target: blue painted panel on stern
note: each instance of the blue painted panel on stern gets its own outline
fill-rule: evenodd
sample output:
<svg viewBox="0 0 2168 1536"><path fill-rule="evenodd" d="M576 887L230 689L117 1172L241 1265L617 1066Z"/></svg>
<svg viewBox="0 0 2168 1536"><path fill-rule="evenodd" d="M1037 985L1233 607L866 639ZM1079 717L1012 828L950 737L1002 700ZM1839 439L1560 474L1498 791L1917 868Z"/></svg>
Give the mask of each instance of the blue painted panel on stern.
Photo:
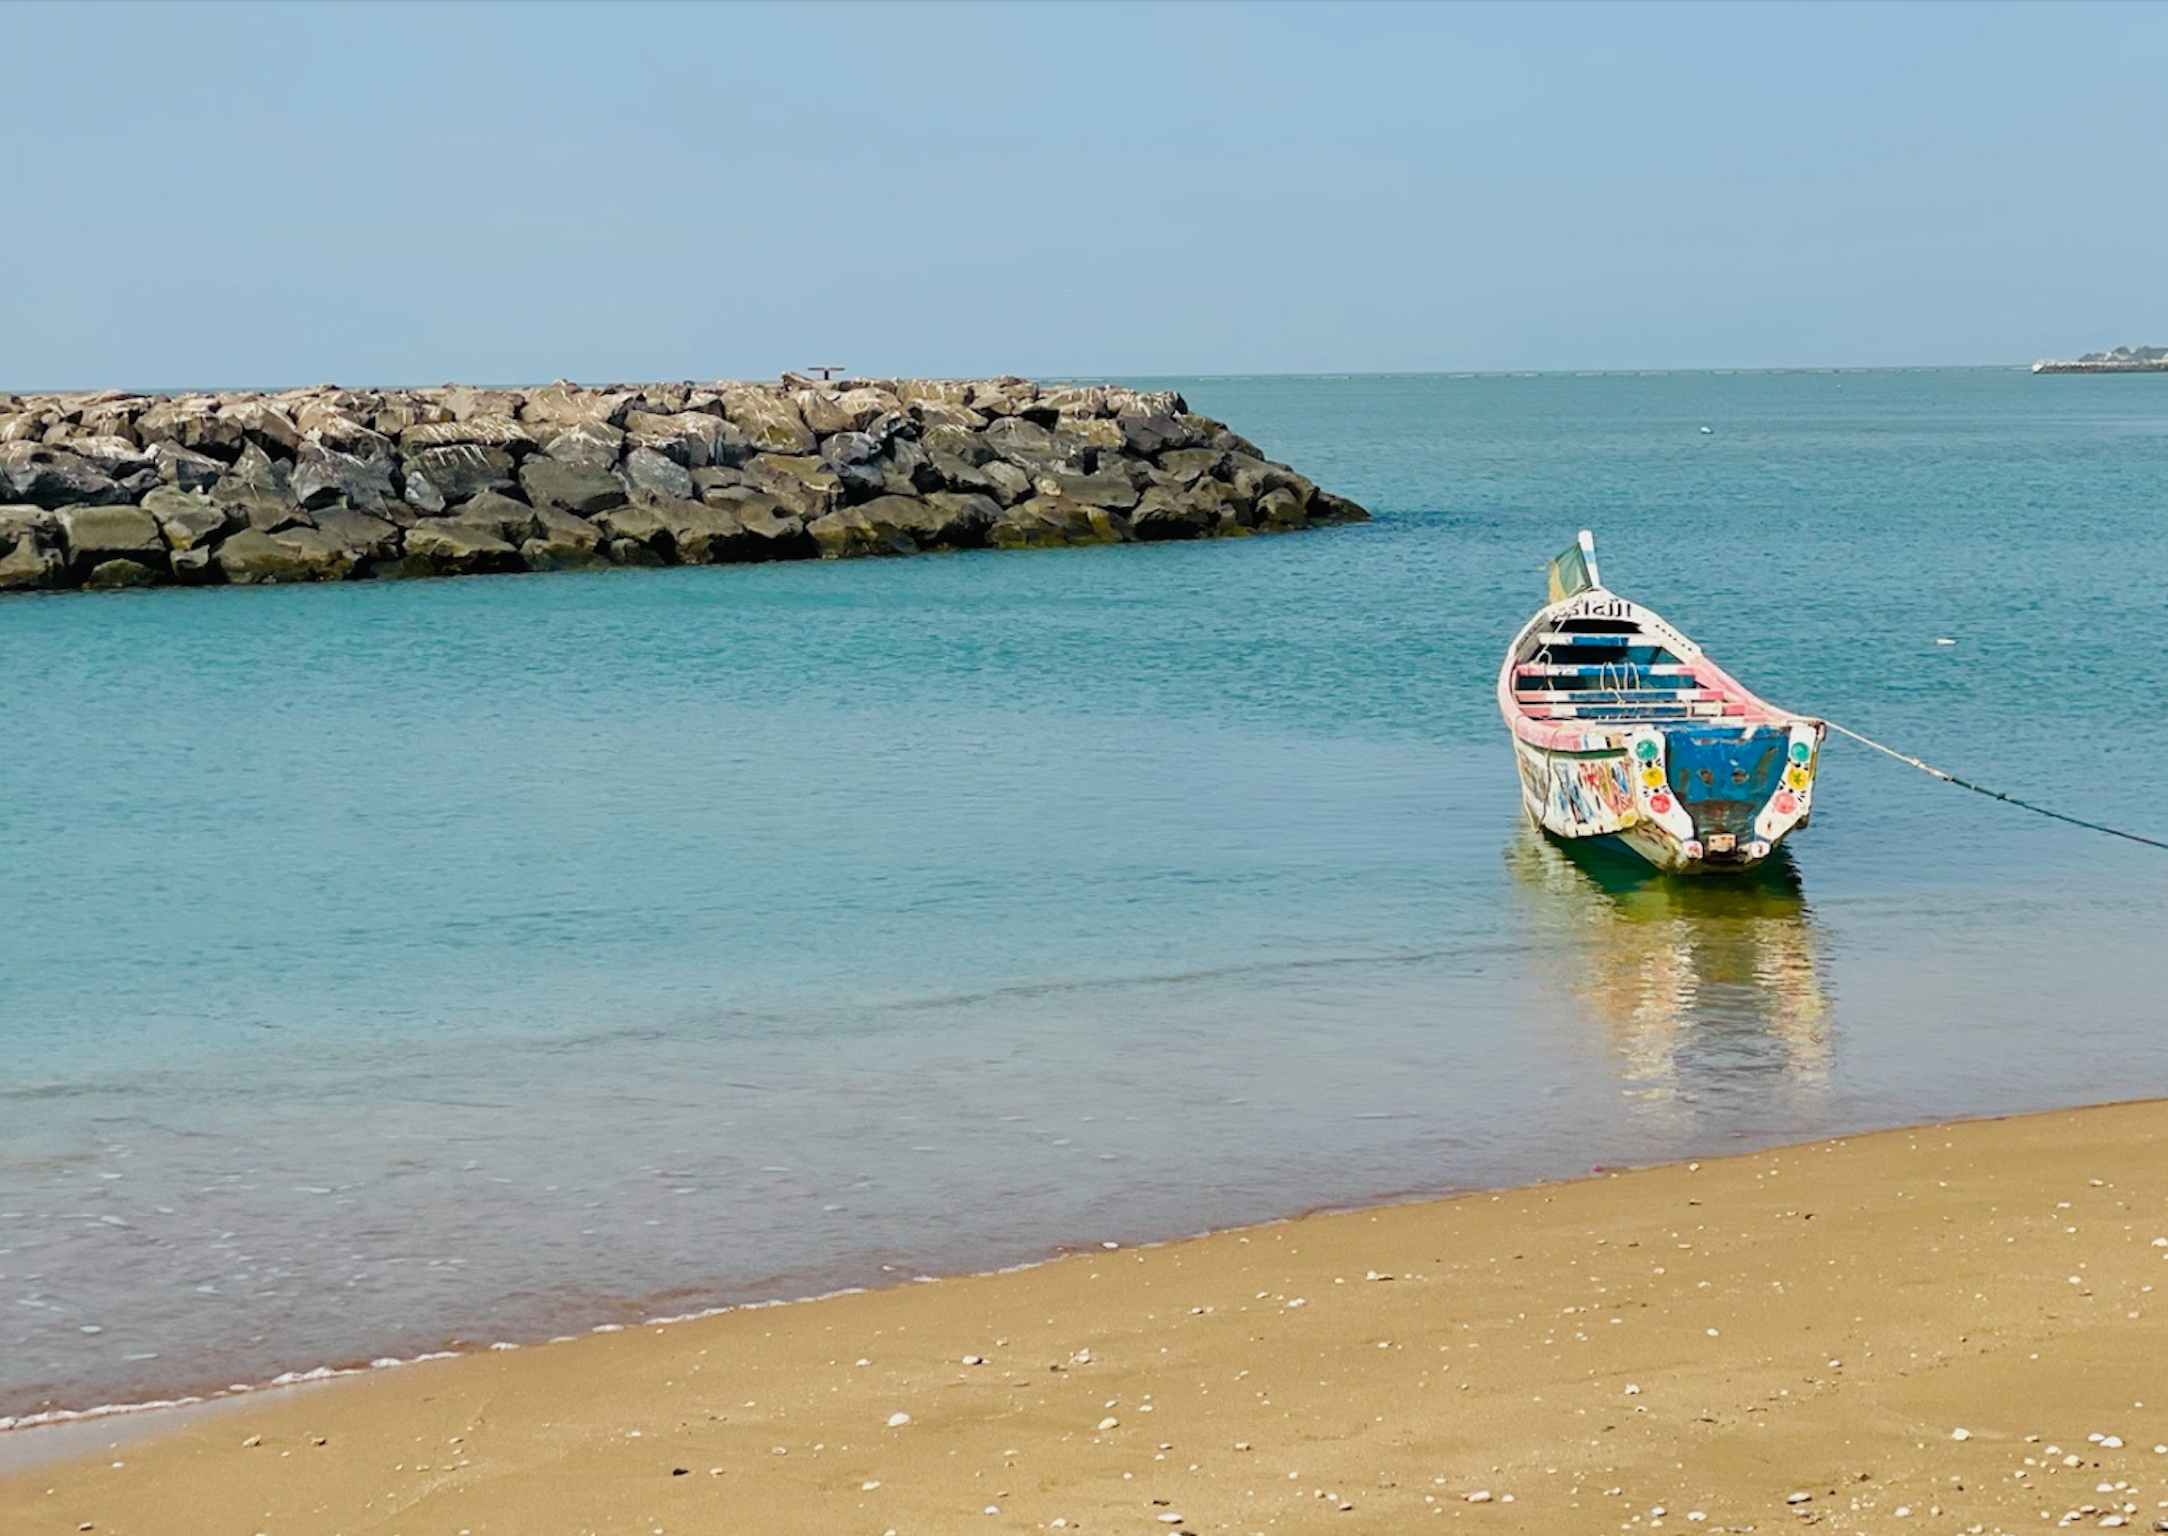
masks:
<svg viewBox="0 0 2168 1536"><path fill-rule="evenodd" d="M1753 839L1755 817L1779 787L1787 762L1788 732L1771 728L1680 726L1666 730L1669 785L1694 818L1698 835L1728 831L1743 842Z"/></svg>

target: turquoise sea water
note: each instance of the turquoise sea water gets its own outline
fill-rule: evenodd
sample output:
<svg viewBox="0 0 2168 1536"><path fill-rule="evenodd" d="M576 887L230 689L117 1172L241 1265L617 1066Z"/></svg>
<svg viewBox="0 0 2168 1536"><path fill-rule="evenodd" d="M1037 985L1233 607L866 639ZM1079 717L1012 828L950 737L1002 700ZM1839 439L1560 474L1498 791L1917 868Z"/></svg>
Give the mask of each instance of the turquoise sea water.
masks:
<svg viewBox="0 0 2168 1536"><path fill-rule="evenodd" d="M2168 568L2168 380L1969 371L1176 381L1193 402L1379 514L1359 529L1204 545L256 591L208 590L0 601L0 1415L137 1398L415 1350L1039 1257L1063 1245L1149 1239L1332 1204L1538 1178L1879 1124L2168 1092L2160 960L2168 855L2025 816L1835 742L1795 857L1751 884L1636 880L1574 862L1525 832L1491 687L1503 643L1540 598L1543 561L1591 525L1612 586L1665 612L1754 688L2058 808L2159 833L2168 751L2159 573Z"/></svg>

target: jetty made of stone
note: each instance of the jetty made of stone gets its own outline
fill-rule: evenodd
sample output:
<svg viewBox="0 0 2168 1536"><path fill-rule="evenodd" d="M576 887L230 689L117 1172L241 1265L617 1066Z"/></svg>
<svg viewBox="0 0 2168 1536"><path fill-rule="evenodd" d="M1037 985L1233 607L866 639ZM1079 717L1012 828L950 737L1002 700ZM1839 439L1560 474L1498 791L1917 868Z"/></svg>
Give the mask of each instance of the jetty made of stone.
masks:
<svg viewBox="0 0 2168 1536"><path fill-rule="evenodd" d="M1179 394L1096 384L1043 387L1024 380L816 380L786 374L780 382L370 390L316 387L277 393L0 395L0 591L222 583L251 584L882 555L1240 536L1359 521L1368 513L1277 462L1223 424L1192 412Z"/></svg>

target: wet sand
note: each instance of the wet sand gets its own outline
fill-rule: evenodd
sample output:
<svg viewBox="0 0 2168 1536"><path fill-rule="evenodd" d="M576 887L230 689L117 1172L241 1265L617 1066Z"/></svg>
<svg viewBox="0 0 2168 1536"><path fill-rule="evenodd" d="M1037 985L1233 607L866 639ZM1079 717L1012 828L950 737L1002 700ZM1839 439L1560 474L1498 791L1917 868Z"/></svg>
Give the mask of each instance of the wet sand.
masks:
<svg viewBox="0 0 2168 1536"><path fill-rule="evenodd" d="M1007 1531L1762 1530L1812 1523L1834 1531L2020 1531L2075 1524L2149 1530L2168 1515L2168 1345L2160 1304L2168 1261L2168 1102L1890 1132L1509 1192L1310 1218L1143 1250L1095 1251L1042 1266L413 1365L255 1402L0 1477L0 1528L15 1536L91 1531L117 1536L434 1536Z"/></svg>

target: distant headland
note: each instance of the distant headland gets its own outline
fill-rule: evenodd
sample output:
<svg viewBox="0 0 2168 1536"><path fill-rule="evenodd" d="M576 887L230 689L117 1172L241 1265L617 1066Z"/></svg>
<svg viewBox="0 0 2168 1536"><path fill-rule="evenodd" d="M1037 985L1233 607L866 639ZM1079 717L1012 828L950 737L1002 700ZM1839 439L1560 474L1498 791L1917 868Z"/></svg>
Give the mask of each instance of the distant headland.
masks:
<svg viewBox="0 0 2168 1536"><path fill-rule="evenodd" d="M0 591L222 583L254 584L876 555L1242 536L1366 520L1365 510L1277 462L1224 424L1192 412L1180 394L1102 385L1043 387L1025 380L817 379L786 374L779 382L379 390L331 388L161 396L112 392L0 397Z"/></svg>
<svg viewBox="0 0 2168 1536"><path fill-rule="evenodd" d="M2087 353L2074 360L2041 360L2032 365L2033 373L2101 373L2168 372L2168 347L2147 346L2141 347L2118 346L2106 352Z"/></svg>

